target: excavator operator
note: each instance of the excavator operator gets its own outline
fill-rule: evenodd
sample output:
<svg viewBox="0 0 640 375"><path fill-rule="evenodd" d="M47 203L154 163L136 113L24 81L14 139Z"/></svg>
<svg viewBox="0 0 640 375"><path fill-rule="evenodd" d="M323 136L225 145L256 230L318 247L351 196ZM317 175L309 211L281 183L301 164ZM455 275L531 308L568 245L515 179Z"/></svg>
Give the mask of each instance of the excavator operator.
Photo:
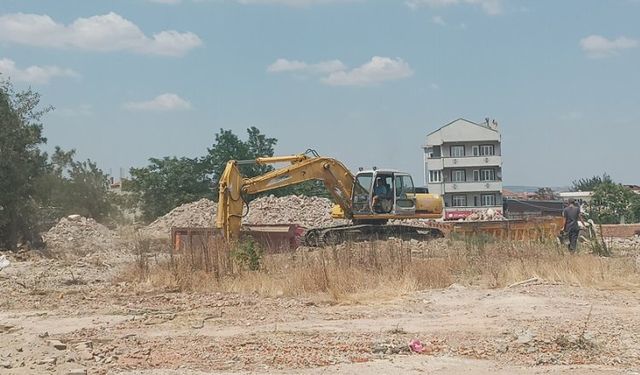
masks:
<svg viewBox="0 0 640 375"><path fill-rule="evenodd" d="M379 177L376 180L375 185L373 191L372 203L372 207L374 212L383 213L387 213L391 210L389 197L390 193L389 186L384 182L383 178Z"/></svg>

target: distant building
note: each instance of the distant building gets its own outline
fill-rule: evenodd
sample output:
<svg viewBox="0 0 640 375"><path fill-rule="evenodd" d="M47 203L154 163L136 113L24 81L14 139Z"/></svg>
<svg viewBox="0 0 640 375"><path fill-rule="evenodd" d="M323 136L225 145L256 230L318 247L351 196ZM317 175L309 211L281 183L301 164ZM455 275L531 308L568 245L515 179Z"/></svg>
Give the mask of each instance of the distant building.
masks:
<svg viewBox="0 0 640 375"><path fill-rule="evenodd" d="M627 185L622 185L624 186L631 190L633 192L637 194L640 194L640 187L639 185L625 184Z"/></svg>
<svg viewBox="0 0 640 375"><path fill-rule="evenodd" d="M491 208L502 214L502 176L501 135L495 120L491 122L487 119L485 123L479 124L463 119L458 119L427 135L426 143L423 147L424 151L425 183L431 193L443 195L445 203L445 219L458 219L466 217L475 211L484 210Z"/></svg>

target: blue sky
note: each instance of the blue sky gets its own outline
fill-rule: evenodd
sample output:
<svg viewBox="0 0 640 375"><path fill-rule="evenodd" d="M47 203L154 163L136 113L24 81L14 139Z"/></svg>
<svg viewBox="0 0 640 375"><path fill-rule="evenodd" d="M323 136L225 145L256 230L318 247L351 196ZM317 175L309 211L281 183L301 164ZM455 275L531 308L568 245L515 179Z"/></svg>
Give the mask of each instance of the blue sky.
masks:
<svg viewBox="0 0 640 375"><path fill-rule="evenodd" d="M48 147L76 148L80 158L90 158L117 177L119 169L146 165L148 157L204 155L221 127L243 136L250 125L279 140L276 154L298 153L310 147L344 162L351 168L377 166L410 171L418 184L423 181L422 150L426 134L459 117L480 122L487 116L498 121L503 137L503 178L506 185L562 186L578 178L608 172L617 182L640 183L638 172L640 128L640 0L517 1L513 0L124 0L112 1L68 0L1 0L0 5L0 72L19 88L30 86L42 94L42 101L57 108L44 119Z"/></svg>

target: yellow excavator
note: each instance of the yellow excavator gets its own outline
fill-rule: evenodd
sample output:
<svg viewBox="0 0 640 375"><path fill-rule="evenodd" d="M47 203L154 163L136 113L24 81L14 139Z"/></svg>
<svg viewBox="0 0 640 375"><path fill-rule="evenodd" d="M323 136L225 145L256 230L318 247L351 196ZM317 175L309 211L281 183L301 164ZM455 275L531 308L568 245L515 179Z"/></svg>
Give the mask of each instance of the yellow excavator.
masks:
<svg viewBox="0 0 640 375"><path fill-rule="evenodd" d="M310 246L320 246L349 241L357 241L395 237L421 240L442 237L443 233L438 228L401 224L389 224L388 220L425 219L437 219L442 217L443 209L443 200L439 195L424 193L416 193L411 175L398 171L384 169L360 170L354 175L339 161L329 157L321 157L313 149L301 154L286 156L262 157L250 160L229 160L219 181L219 199L217 212L216 225L226 239L235 240L240 237L243 213L248 206L246 196L289 186L311 180L322 181L336 204L331 213L333 218L341 218L349 220L351 224L319 228L311 228L306 231L303 243ZM267 165L286 162L289 164L253 178L244 178L238 166L248 164Z"/></svg>

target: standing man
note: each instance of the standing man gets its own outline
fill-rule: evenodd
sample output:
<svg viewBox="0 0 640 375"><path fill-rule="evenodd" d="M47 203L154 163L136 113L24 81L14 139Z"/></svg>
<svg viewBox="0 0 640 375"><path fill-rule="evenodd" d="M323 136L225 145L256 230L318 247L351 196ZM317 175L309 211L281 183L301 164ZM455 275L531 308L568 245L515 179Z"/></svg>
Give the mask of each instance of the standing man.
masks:
<svg viewBox="0 0 640 375"><path fill-rule="evenodd" d="M577 242L580 230L578 221L581 220L581 215L579 206L576 203L575 199L571 198L568 201L568 206L564 209L562 214L564 219L564 232L568 235L569 239L569 243L568 247L570 252L573 253L577 250Z"/></svg>

